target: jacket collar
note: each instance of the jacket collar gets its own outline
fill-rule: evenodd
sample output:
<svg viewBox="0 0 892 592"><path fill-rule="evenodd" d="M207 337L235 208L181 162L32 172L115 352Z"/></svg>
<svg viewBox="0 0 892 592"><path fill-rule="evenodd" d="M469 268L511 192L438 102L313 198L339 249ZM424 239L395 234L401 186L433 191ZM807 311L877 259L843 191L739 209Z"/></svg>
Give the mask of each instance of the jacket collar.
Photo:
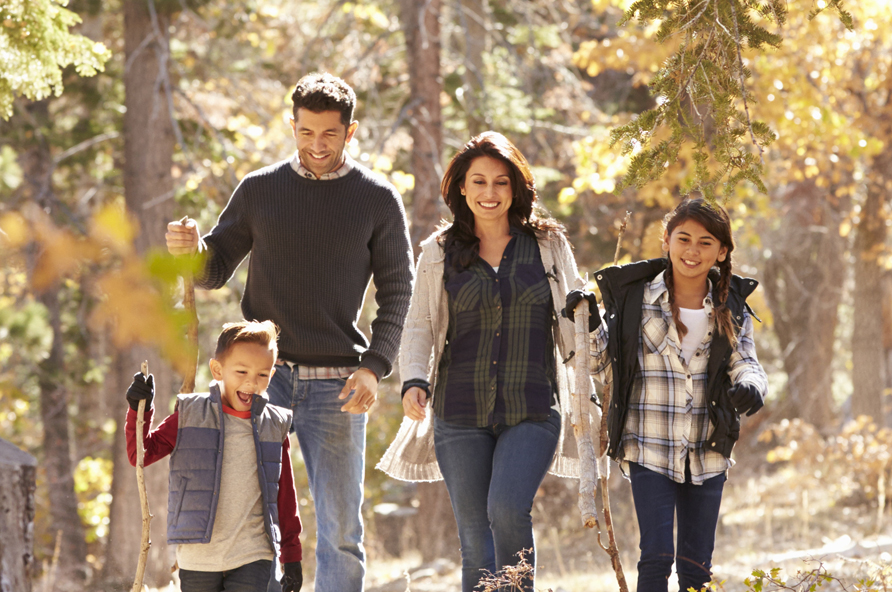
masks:
<svg viewBox="0 0 892 592"><path fill-rule="evenodd" d="M268 401L268 395L266 391L254 396L251 409L251 415L255 417L261 415ZM216 404L219 404L221 409L223 404L222 399L222 395L219 382L215 380L210 383L209 394L210 400Z"/></svg>
<svg viewBox="0 0 892 592"><path fill-rule="evenodd" d="M616 298L633 284L645 280L651 282L666 269L666 258L656 258L618 266L611 266L598 271L595 277L605 300ZM744 300L751 295L758 285L758 281L752 278L743 277L736 275L732 275L730 290L739 294ZM714 271L710 273L709 279L712 283L710 287L710 292L717 279Z"/></svg>
<svg viewBox="0 0 892 592"><path fill-rule="evenodd" d="M668 288L665 282L665 271L661 271L645 288L644 297L644 302L651 305L658 304L667 311L669 308L669 301ZM711 312L714 306L712 294L714 284L712 278L707 277L707 294L703 300L703 304L708 313Z"/></svg>

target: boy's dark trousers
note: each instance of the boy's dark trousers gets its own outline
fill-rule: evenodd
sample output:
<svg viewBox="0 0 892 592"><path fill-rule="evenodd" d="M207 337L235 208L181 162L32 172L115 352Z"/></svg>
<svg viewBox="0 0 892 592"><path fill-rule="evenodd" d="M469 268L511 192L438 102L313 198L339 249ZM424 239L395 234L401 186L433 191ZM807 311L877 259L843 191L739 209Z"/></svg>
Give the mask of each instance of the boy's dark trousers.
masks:
<svg viewBox="0 0 892 592"><path fill-rule="evenodd" d="M259 560L228 571L222 572L205 572L180 569L179 574L182 592L265 592L270 576L272 562L268 560Z"/></svg>

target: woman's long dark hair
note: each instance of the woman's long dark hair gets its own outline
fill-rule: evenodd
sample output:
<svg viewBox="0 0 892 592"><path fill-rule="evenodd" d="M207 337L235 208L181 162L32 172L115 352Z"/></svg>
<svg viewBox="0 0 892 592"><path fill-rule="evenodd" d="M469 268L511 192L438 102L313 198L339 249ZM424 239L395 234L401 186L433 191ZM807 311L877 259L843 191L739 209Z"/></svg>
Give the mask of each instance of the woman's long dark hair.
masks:
<svg viewBox="0 0 892 592"><path fill-rule="evenodd" d="M736 345L737 338L727 301L732 275L732 253L734 244L729 216L726 210L719 204L712 204L701 198L696 199L686 199L664 218L665 231L669 236L676 227L689 219L698 222L728 250L724 260L715 262L720 272L717 281L713 278L714 282L713 293L713 303L718 332L728 338L732 346ZM676 324L679 338L683 338L688 330L680 319L678 307L674 297L672 262L667 252L667 268L664 276L669 295L669 301L673 318Z"/></svg>
<svg viewBox="0 0 892 592"><path fill-rule="evenodd" d="M500 133L488 131L473 137L453 158L447 168L441 184L441 193L455 220L443 234L444 248L454 267L464 269L471 265L479 255L479 239L475 233L475 217L461 191L468 170L475 159L486 156L502 161L508 168L513 200L508 212L509 225L535 237L550 231L564 232L564 226L549 216L537 203L538 197L534 179L527 160L512 142Z"/></svg>

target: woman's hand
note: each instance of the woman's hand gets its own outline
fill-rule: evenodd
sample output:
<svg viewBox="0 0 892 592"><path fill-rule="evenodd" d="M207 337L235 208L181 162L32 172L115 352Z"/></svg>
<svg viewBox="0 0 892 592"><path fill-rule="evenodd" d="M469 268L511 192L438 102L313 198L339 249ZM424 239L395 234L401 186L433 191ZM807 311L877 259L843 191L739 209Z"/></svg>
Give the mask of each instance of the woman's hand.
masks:
<svg viewBox="0 0 892 592"><path fill-rule="evenodd" d="M425 407L427 403L427 395L425 391L418 387L412 387L406 391L402 399L402 403L405 416L416 421L422 421L425 417Z"/></svg>

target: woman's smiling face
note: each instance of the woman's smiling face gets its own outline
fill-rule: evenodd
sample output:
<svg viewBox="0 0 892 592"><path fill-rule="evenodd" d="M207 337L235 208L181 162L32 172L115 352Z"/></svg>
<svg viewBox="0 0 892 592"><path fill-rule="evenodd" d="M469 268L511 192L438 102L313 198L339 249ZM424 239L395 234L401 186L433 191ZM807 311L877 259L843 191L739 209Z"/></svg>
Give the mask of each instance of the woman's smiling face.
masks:
<svg viewBox="0 0 892 592"><path fill-rule="evenodd" d="M508 219L508 213L513 201L513 191L508 166L500 160L487 156L480 156L472 161L466 175L462 188L467 204L478 222L484 220L491 222Z"/></svg>

